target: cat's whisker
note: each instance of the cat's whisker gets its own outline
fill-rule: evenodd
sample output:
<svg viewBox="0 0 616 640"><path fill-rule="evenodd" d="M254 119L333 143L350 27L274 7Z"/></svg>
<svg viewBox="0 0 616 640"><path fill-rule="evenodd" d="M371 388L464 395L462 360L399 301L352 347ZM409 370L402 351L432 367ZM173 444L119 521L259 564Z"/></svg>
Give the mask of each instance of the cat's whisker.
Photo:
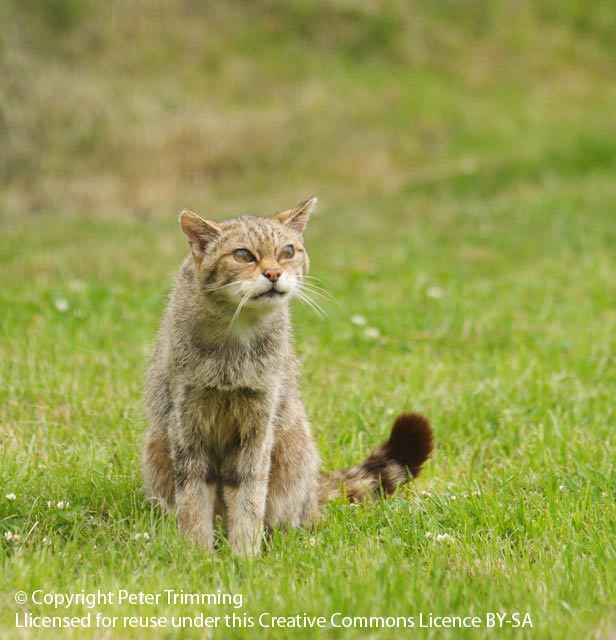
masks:
<svg viewBox="0 0 616 640"><path fill-rule="evenodd" d="M323 298L338 302L332 294L326 290L318 286L308 282L300 281L300 287L309 291L313 294Z"/></svg>
<svg viewBox="0 0 616 640"><path fill-rule="evenodd" d="M316 296L325 300L329 300L330 299L326 296L316 291L313 291L308 289L302 288L302 291L311 295Z"/></svg>
<svg viewBox="0 0 616 640"><path fill-rule="evenodd" d="M230 334L239 317L241 311L245 305L252 296L252 292L250 291L244 295L238 304L233 316L232 316L231 320L227 329L227 335Z"/></svg>
<svg viewBox="0 0 616 640"><path fill-rule="evenodd" d="M327 313L324 308L304 291L302 291L299 297L303 297L312 307L312 308L317 310L322 318L326 318L328 317Z"/></svg>
<svg viewBox="0 0 616 640"><path fill-rule="evenodd" d="M327 314L320 305L310 298L306 292L301 290L299 287L296 291L297 298L313 311L317 317L318 317L322 320L328 318Z"/></svg>
<svg viewBox="0 0 616 640"><path fill-rule="evenodd" d="M301 279L312 280L320 283L321 284L326 284L324 281L314 276L308 275L307 274L302 276L301 275Z"/></svg>
<svg viewBox="0 0 616 640"><path fill-rule="evenodd" d="M324 320L324 317L317 310L313 308L311 304L306 301L303 297L299 296L297 296L297 298L302 304L304 306L312 311L320 320Z"/></svg>
<svg viewBox="0 0 616 640"><path fill-rule="evenodd" d="M301 287L300 288L300 293L308 300L313 304L325 315L327 315L325 311L314 299L310 297L310 294L316 293L309 290L306 290Z"/></svg>
<svg viewBox="0 0 616 640"><path fill-rule="evenodd" d="M308 296L308 294L318 296L321 298L329 301L330 300L334 302L340 307L339 301L334 298L329 292L324 291L316 290L311 287L309 283L304 282L299 285L298 289ZM313 299L312 301L316 303Z"/></svg>
<svg viewBox="0 0 616 640"><path fill-rule="evenodd" d="M299 276L297 279L299 283L302 287L308 287L312 290L321 292L322 294L331 298L331 299L335 299L328 289L316 284L310 280L313 279L309 276L305 275L303 276ZM319 279L314 279L323 284Z"/></svg>

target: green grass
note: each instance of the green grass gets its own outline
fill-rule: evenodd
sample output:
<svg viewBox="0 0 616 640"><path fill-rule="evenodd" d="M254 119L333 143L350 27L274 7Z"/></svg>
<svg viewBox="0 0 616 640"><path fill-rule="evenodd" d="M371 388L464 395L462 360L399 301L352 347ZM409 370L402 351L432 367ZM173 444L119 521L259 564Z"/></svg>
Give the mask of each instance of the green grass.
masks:
<svg viewBox="0 0 616 640"><path fill-rule="evenodd" d="M243 593L243 608L129 605L92 609L116 616L261 614L378 616L477 615L500 611L531 613L533 629L326 629L307 637L538 638L608 638L616 629L616 419L614 405L616 382L616 146L613 123L614 14L606 2L587 15L580 3L522 3L511 17L502 3L390 4L374 22L368 5L355 12L325 2L322 12L295 1L283 10L261 1L267 20L258 27L259 9L175 15L165 40L155 16L133 25L121 56L116 43L123 13L108 25L88 16L95 3L63 1L56 11L39 2L24 3L37 13L50 40L6 33L8 52L25 52L29 74L14 80L34 86L12 98L15 107L3 121L14 135L3 148L6 187L0 199L0 529L21 536L17 542L0 537L0 637L55 637L53 630L15 630L15 613L86 615L83 605L64 610L14 602L14 592L164 591ZM332 502L314 530L275 534L258 560L206 555L178 535L175 522L147 504L140 492L138 457L144 422L141 395L147 356L171 281L186 249L173 210L186 205L214 218L247 211L266 214L315 193L322 202L306 233L313 273L333 295L324 323L295 304L296 346L303 364L303 395L327 470L357 462L385 437L396 412L415 409L431 417L437 448L421 477L393 498L357 507ZM306 630L224 629L214 638L305 638ZM94 54L80 45L94 35L98 46L91 101L82 106L80 92ZM64 630L61 637L144 637L144 630ZM48 78L66 79L52 102L18 101L49 95ZM201 630L147 632L153 637L209 637ZM199 136L204 99L211 151L202 151Z"/></svg>
<svg viewBox="0 0 616 640"><path fill-rule="evenodd" d="M245 594L244 612L374 615L465 614L499 610L531 612L535 626L531 637L587 637L614 624L614 382L613 352L616 333L613 222L608 212L616 203L616 190L595 177L580 179L573 187L538 189L531 197L502 204L442 203L431 216L413 215L399 222L399 202L364 203L380 212L356 225L357 211L324 209L308 233L315 275L327 282L338 303L328 305L329 321L322 324L298 307L296 317L298 349L304 364L304 395L328 470L358 460L386 434L393 412L415 408L432 417L438 449L422 478L394 499L358 508L333 503L315 530L276 536L260 559L207 558L177 535L175 523L147 506L139 492L138 452L142 429L141 378L169 279L185 247L174 221L105 223L81 219L45 219L4 229L2 341L0 527L22 535L19 545L4 541L2 590L8 597L1 625L9 630L16 608L10 600L15 589L69 591L124 588L154 592L169 588L208 592L217 588ZM360 313L381 335L371 339L349 317ZM109 609L119 615L153 615L147 605ZM566 210L567 197L587 195L587 211ZM162 608L155 613L195 614L195 607ZM46 507L49 501L70 501L67 510ZM364 633L339 630L333 637L363 637ZM149 532L149 543L133 539L139 532ZM287 629L274 637L302 637ZM483 635L455 630L450 637ZM65 313L55 307L61 299L69 304ZM453 540L436 542L438 534L448 533ZM425 637L449 637L427 630ZM223 637L246 637L238 630Z"/></svg>

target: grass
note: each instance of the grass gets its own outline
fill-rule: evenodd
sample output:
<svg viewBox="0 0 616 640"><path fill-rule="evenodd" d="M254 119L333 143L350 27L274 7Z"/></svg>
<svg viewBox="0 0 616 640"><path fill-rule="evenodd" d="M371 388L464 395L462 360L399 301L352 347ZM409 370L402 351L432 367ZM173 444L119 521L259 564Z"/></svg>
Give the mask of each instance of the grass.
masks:
<svg viewBox="0 0 616 640"><path fill-rule="evenodd" d="M20 541L0 537L0 637L52 637L53 630L15 630L15 612L85 616L86 606L15 605L16 590L73 593L116 590L242 593L243 607L128 604L90 610L118 616L261 614L378 616L479 615L495 611L531 613L533 629L326 629L309 637L391 638L414 632L425 638L609 638L616 628L615 468L616 200L613 104L614 16L606 2L588 15L576 4L522 3L511 17L501 3L418 5L389 3L376 23L367 4L354 12L343 5L293 2L283 10L268 2L207 14L187 8L171 19L164 9L138 23L118 5L110 22L100 21L100 5L64 1L60 19L27 3L40 21L25 22L17 6L10 15L24 27L4 34L7 59L19 60L30 73L12 79L27 92L12 94L3 156L6 187L0 200L0 533L19 534ZM144 503L137 460L144 423L141 401L143 371L169 285L186 248L172 212L186 205L218 218L244 211L268 213L314 193L321 196L321 208L306 231L313 272L334 296L325 322L294 306L297 349L303 364L303 392L326 470L357 462L387 435L394 413L408 408L428 414L435 426L437 450L422 476L392 499L355 508L332 502L315 530L276 534L257 560L205 556L178 535L175 522ZM61 637L143 637L143 630L64 630ZM306 638L305 629L259 629L258 637ZM206 632L195 630L149 630L151 637L202 637ZM235 628L212 632L215 638L253 638L255 630ZM123 28L128 36L122 54L117 39Z"/></svg>

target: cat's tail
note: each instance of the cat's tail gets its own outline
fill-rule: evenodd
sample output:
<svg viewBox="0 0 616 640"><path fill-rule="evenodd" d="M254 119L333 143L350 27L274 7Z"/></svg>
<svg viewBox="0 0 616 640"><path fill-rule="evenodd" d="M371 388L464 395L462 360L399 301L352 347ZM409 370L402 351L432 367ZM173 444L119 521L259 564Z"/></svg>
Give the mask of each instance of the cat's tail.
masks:
<svg viewBox="0 0 616 640"><path fill-rule="evenodd" d="M318 498L319 505L333 498L345 498L353 502L358 502L372 495L391 494L410 477L416 477L433 449L433 432L428 420L421 415L413 413L405 413L398 416L393 426L389 439L360 464L347 469L329 474L321 474L319 479Z"/></svg>

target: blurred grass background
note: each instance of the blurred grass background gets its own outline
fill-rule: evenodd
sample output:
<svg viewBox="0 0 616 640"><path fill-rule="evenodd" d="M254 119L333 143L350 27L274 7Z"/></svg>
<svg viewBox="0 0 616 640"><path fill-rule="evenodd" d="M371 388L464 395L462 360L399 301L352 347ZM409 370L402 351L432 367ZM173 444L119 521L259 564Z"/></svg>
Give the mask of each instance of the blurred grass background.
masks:
<svg viewBox="0 0 616 640"><path fill-rule="evenodd" d="M41 212L101 216L166 216L186 206L219 218L246 210L269 211L316 192L326 204L404 194L406 203L420 202L426 192L448 190L463 196L520 190L530 183L615 167L616 139L614 135L616 14L612 0L552 0L386 1L307 0L208 2L186 1L7 0L1 4L2 35L0 147L1 211L18 217Z"/></svg>

